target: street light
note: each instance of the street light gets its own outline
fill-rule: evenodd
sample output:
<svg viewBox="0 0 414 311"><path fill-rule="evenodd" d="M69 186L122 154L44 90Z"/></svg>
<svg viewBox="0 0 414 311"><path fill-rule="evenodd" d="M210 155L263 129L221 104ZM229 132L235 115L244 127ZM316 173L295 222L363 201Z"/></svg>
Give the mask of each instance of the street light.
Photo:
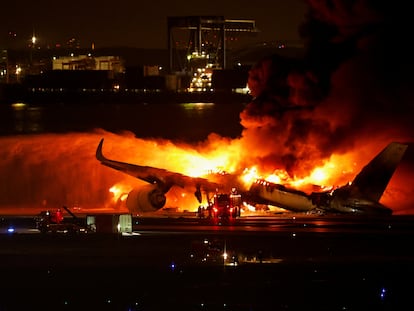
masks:
<svg viewBox="0 0 414 311"><path fill-rule="evenodd" d="M34 34L34 32L31 38L31 42L30 55L30 66L32 66L33 62L33 51L35 50L35 46L37 39Z"/></svg>

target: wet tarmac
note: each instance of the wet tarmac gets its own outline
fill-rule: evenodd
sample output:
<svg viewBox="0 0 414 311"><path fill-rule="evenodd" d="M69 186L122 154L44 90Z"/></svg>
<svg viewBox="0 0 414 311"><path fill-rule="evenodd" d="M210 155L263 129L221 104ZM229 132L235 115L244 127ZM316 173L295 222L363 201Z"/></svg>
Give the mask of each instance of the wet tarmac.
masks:
<svg viewBox="0 0 414 311"><path fill-rule="evenodd" d="M0 235L0 272L2 276L0 310L187 310L408 310L412 304L411 282L414 276L414 217L398 216L381 219L346 217L246 217L231 223L214 223L194 218L134 218L133 234L46 234L21 232L6 233L11 220L30 227L30 218L3 218L1 227L4 233Z"/></svg>

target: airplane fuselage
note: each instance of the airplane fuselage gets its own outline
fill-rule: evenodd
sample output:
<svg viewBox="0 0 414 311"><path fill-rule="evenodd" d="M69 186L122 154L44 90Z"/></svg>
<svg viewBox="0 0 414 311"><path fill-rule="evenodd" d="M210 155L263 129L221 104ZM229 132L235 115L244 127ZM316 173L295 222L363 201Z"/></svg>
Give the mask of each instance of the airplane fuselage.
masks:
<svg viewBox="0 0 414 311"><path fill-rule="evenodd" d="M309 194L294 189L290 189L282 185L259 180L250 187L250 192L253 193L256 199L268 204L276 206L290 211L299 212L309 212L320 211L334 213L386 215L391 215L392 210L386 207L380 203L369 199L363 198L360 194L350 193L348 185L341 187L331 192L316 192Z"/></svg>
<svg viewBox="0 0 414 311"><path fill-rule="evenodd" d="M308 212L317 209L317 205L313 203L311 198L304 193L299 191L288 189L284 186L263 181L257 181L250 187L250 193L254 194L254 198L257 200L261 200L263 203L267 203L290 211L299 212Z"/></svg>

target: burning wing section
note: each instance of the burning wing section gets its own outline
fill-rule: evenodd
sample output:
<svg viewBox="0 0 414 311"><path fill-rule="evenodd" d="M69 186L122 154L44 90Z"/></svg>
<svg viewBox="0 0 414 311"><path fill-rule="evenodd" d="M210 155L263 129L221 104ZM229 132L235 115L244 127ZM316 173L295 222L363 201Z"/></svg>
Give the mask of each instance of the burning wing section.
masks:
<svg viewBox="0 0 414 311"><path fill-rule="evenodd" d="M309 194L293 189L289 189L283 185L271 183L263 180L258 180L251 186L250 193L256 200L264 204L268 204L283 208L290 211L299 212L311 212L316 211L340 213L391 215L393 211L379 202L395 170L402 159L407 149L408 144L392 142L364 167L354 179L352 183L328 192L314 192Z"/></svg>
<svg viewBox="0 0 414 311"><path fill-rule="evenodd" d="M148 185L134 189L129 194L126 203L128 208L132 213L151 212L161 209L165 205L166 201L165 195L170 189L174 185L184 188L192 188L195 190L194 194L200 203L202 200L202 192L207 193L215 192L219 185L204 178L192 177L163 169L147 166L142 166L108 159L103 155L102 151L104 139L101 139L96 151L96 158L101 164L129 175L148 183Z"/></svg>

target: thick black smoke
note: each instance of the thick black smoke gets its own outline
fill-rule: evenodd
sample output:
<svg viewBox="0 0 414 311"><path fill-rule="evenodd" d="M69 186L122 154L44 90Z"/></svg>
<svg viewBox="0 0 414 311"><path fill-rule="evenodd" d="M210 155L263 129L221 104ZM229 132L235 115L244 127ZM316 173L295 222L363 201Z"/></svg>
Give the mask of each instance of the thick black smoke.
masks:
<svg viewBox="0 0 414 311"><path fill-rule="evenodd" d="M412 119L414 108L414 75L413 49L410 43L412 27L408 5L403 1L358 1L346 0L328 1L308 0L309 10L299 30L305 43L306 52L304 59L287 59L276 55L260 61L251 71L249 81L255 99L248 106L241 116L242 124L245 128L242 136L253 146L263 146L256 155L253 151L251 155L260 158L263 166L275 166L284 167L290 174L299 175L315 165L315 160L328 158L332 153L343 153L356 148L378 149L393 140L413 141L414 129Z"/></svg>

